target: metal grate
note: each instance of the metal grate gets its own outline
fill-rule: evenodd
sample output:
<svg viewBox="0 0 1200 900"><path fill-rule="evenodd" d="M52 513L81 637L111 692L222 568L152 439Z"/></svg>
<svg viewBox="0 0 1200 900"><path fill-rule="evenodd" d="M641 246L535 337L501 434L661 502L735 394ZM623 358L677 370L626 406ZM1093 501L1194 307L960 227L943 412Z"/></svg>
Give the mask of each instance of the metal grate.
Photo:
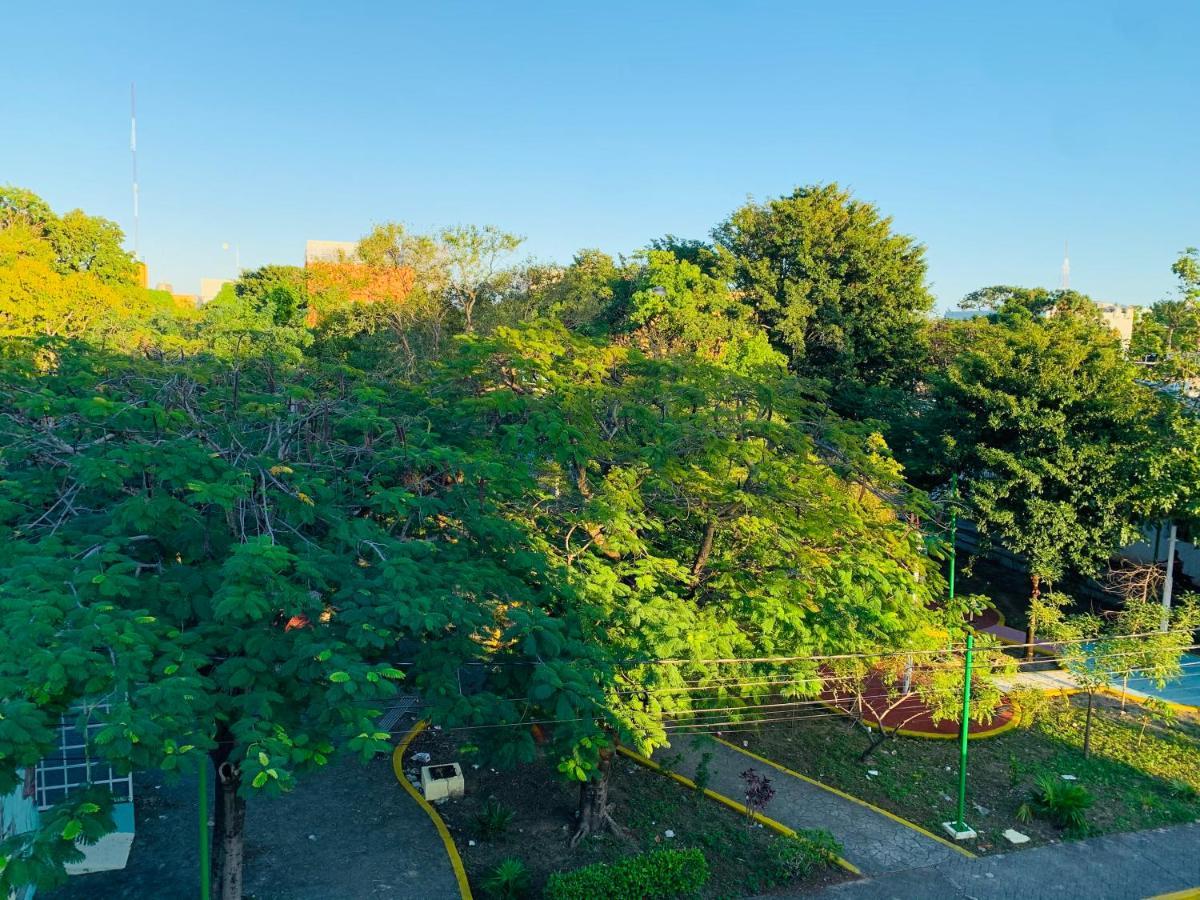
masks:
<svg viewBox="0 0 1200 900"><path fill-rule="evenodd" d="M410 695L398 695L384 711L377 724L380 730L391 732L402 717L415 707L417 703L417 697Z"/></svg>
<svg viewBox="0 0 1200 900"><path fill-rule="evenodd" d="M132 774L120 774L104 760L91 757L86 741L105 723L90 720L90 712L108 710L108 703L77 706L60 719L58 748L46 756L37 766L35 785L36 802L39 808L44 810L66 799L72 792L89 784L107 786L112 793L116 802L132 802ZM89 716L82 732L77 726L78 717L85 714Z"/></svg>

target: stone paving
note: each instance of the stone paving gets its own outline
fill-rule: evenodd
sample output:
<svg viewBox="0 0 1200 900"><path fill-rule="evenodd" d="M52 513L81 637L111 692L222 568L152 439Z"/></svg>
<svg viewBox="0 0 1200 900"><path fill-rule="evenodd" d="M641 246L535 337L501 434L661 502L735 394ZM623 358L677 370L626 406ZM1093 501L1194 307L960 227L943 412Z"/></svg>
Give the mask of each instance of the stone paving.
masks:
<svg viewBox="0 0 1200 900"><path fill-rule="evenodd" d="M1062 843L1006 854L999 854L973 859L958 857L933 865L880 875L822 890L816 895L827 900L911 900L936 897L940 900L1053 900L1060 898L1087 898L1091 900L1137 900L1200 887L1200 823ZM771 895L776 900L794 896L785 893Z"/></svg>
<svg viewBox="0 0 1200 900"><path fill-rule="evenodd" d="M870 808L780 770L719 742L706 742L702 750L693 747L690 739L682 736L670 750L656 754L656 759L682 754L682 761L671 764L676 772L690 778L694 777L702 752L711 751L714 755L709 765L711 789L740 802L744 797L744 784L739 774L750 767L769 775L776 793L766 813L769 817L795 829L824 829L830 831L844 846L843 856L867 875L877 875L967 858L953 847Z"/></svg>

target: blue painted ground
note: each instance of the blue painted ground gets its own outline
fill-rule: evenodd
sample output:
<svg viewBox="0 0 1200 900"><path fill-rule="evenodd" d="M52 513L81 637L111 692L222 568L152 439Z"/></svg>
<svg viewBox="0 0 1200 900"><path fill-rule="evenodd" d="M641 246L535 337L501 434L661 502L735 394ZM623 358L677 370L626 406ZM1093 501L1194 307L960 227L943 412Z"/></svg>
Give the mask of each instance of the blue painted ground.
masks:
<svg viewBox="0 0 1200 900"><path fill-rule="evenodd" d="M1156 683L1149 679L1141 677L1131 677L1128 682L1128 689L1153 696L1163 700L1179 704L1200 707L1200 655L1193 653L1186 653L1182 665L1182 674L1180 678L1168 682L1160 688ZM1118 682L1112 686L1119 690L1122 685Z"/></svg>

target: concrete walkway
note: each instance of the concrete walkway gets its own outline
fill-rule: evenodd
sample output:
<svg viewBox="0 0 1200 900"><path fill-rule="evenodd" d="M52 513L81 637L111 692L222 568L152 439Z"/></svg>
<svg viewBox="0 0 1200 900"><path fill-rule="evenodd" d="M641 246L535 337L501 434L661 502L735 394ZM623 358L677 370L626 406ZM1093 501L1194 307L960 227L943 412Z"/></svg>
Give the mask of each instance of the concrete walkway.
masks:
<svg viewBox="0 0 1200 900"><path fill-rule="evenodd" d="M293 793L249 801L246 826L245 894L261 900L456 900L460 895L452 867L432 821L395 780L390 759L379 757L363 765L355 760L337 761L303 778ZM196 780L192 776L173 783L154 771L135 775L136 832L127 869L73 876L63 888L38 894L38 900L184 900L198 896Z"/></svg>
<svg viewBox="0 0 1200 900"><path fill-rule="evenodd" d="M682 753L683 761L671 763L674 771L689 778L694 777L703 752L713 752L708 787L734 800L744 801L745 785L739 774L751 767L769 776L776 793L764 814L794 829L824 829L831 832L844 846L843 856L867 875L877 875L968 858L954 847L867 806L759 760L723 743L712 741L697 750L689 737L680 737L672 748L655 756L657 760Z"/></svg>
<svg viewBox="0 0 1200 900"><path fill-rule="evenodd" d="M1136 833L1107 836L974 859L958 857L931 866L890 873L818 891L817 896L831 900L913 900L936 897L941 900L1031 900L1086 897L1090 900L1137 900L1200 887L1200 825L1192 824ZM771 894L774 900L809 895Z"/></svg>

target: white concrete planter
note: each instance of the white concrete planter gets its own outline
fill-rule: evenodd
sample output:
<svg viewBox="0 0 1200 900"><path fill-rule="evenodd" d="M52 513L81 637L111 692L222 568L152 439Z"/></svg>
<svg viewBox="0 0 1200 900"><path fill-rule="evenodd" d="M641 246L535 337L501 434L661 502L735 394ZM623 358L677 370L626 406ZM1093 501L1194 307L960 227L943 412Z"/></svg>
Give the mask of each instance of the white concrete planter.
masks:
<svg viewBox="0 0 1200 900"><path fill-rule="evenodd" d="M436 802L464 797L465 785L461 767L458 763L448 763L425 766L421 768L420 782L423 794L427 801Z"/></svg>

